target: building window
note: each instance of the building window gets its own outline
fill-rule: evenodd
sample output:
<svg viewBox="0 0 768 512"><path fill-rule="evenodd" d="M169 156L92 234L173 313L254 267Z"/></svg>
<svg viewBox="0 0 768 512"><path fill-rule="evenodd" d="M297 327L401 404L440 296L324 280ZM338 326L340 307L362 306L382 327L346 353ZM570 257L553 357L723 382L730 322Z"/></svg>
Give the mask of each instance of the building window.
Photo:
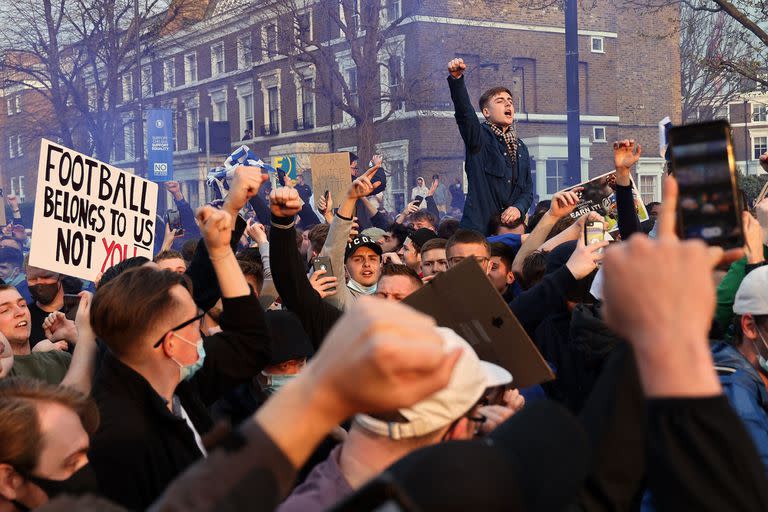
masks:
<svg viewBox="0 0 768 512"><path fill-rule="evenodd" d="M14 113L14 98L12 97L8 97L7 100L7 115L11 117Z"/></svg>
<svg viewBox="0 0 768 512"><path fill-rule="evenodd" d="M279 99L279 90L277 86L267 88L268 102L268 134L276 134L280 132Z"/></svg>
<svg viewBox="0 0 768 512"><path fill-rule="evenodd" d="M192 53L190 54L186 54L184 58L185 76L185 83L189 84L198 81L198 73L197 66L196 53Z"/></svg>
<svg viewBox="0 0 768 512"><path fill-rule="evenodd" d="M764 137L753 137L753 158L757 160L764 153L768 150L768 137L762 136Z"/></svg>
<svg viewBox="0 0 768 512"><path fill-rule="evenodd" d="M299 47L303 47L309 45L312 38L312 27L311 12L305 12L303 13L297 14L295 21L295 28L296 42Z"/></svg>
<svg viewBox="0 0 768 512"><path fill-rule="evenodd" d="M243 140L245 140L253 138L253 130L254 126L253 115L253 93L251 92L240 96L240 105L241 127L244 132L243 136ZM245 132L250 133L251 137L247 137Z"/></svg>
<svg viewBox="0 0 768 512"><path fill-rule="evenodd" d="M225 65L224 46L222 42L216 44L211 47L211 68L212 76L216 76L225 72Z"/></svg>
<svg viewBox="0 0 768 512"><path fill-rule="evenodd" d="M221 98L217 98L213 103L213 121L227 121L227 110L226 97Z"/></svg>
<svg viewBox="0 0 768 512"><path fill-rule="evenodd" d="M387 0L387 12L388 20L391 22L401 17L402 13L402 5L401 0Z"/></svg>
<svg viewBox="0 0 768 512"><path fill-rule="evenodd" d="M153 91L152 82L152 70L151 66L144 66L141 70L141 78L142 96L148 96L152 95Z"/></svg>
<svg viewBox="0 0 768 512"><path fill-rule="evenodd" d="M188 107L186 111L187 137L187 149L191 150L199 148L198 132L199 110L197 107Z"/></svg>
<svg viewBox="0 0 768 512"><path fill-rule="evenodd" d="M405 206L406 189L405 184L405 168L403 160L396 160L388 158L386 163L387 169L391 175L391 191L394 204L398 211L401 211Z"/></svg>
<svg viewBox="0 0 768 512"><path fill-rule="evenodd" d="M175 64L173 59L163 61L163 78L164 90L169 90L175 87Z"/></svg>
<svg viewBox="0 0 768 512"><path fill-rule="evenodd" d="M16 157L16 145L15 136L10 136L9 138L8 136L9 153L9 157L12 159Z"/></svg>
<svg viewBox="0 0 768 512"><path fill-rule="evenodd" d="M656 196L657 184L657 176L653 175L640 175L639 178L640 193L643 203L647 204L655 200Z"/></svg>
<svg viewBox="0 0 768 512"><path fill-rule="evenodd" d="M21 135L16 135L16 152L17 156L23 156L22 140Z"/></svg>
<svg viewBox="0 0 768 512"><path fill-rule="evenodd" d="M402 94L402 60L400 56L396 55L389 56L387 67L389 76L388 79L390 102L392 110L399 110L404 106L401 98Z"/></svg>
<svg viewBox="0 0 768 512"><path fill-rule="evenodd" d="M10 180L10 186L11 190L10 191L10 195L17 195L17 180L15 177L11 177Z"/></svg>
<svg viewBox="0 0 768 512"><path fill-rule="evenodd" d="M129 121L124 124L123 129L124 155L124 160L133 160L135 157L135 132L133 124L134 123Z"/></svg>
<svg viewBox="0 0 768 512"><path fill-rule="evenodd" d="M265 34L265 44L267 52L267 57L272 58L277 55L278 47L278 43L277 28L275 24L271 24L266 26L264 30Z"/></svg>
<svg viewBox="0 0 768 512"><path fill-rule="evenodd" d="M564 181L567 176L567 159L546 159L546 188L547 194L554 194L561 190L564 186Z"/></svg>
<svg viewBox="0 0 768 512"><path fill-rule="evenodd" d="M25 196L24 185L24 181L25 177L23 176L19 176L18 179L18 195L20 202L24 202Z"/></svg>
<svg viewBox="0 0 768 512"><path fill-rule="evenodd" d="M340 18L342 22L342 27L340 27L340 37L344 37L345 35L343 26L346 26L350 36L356 36L360 35L360 0L352 0L350 5L351 15L348 20L344 10L345 2L339 2Z"/></svg>
<svg viewBox="0 0 768 512"><path fill-rule="evenodd" d="M605 127L600 127L596 126L594 127L593 128L593 142L606 142L606 131Z"/></svg>
<svg viewBox="0 0 768 512"><path fill-rule="evenodd" d="M123 102L127 102L133 100L133 90L132 75L129 73L122 76L122 92Z"/></svg>
<svg viewBox="0 0 768 512"><path fill-rule="evenodd" d="M21 96L22 95L18 94L14 97L15 109L15 113L18 114L22 112L21 101Z"/></svg>
<svg viewBox="0 0 768 512"><path fill-rule="evenodd" d="M251 36L249 35L238 39L237 44L238 65L238 69L247 69L252 65L253 61L252 43Z"/></svg>
<svg viewBox="0 0 768 512"><path fill-rule="evenodd" d="M591 53L605 53L604 48L604 37L591 37Z"/></svg>
<svg viewBox="0 0 768 512"><path fill-rule="evenodd" d="M759 104L752 104L752 122L766 122L768 119L768 106Z"/></svg>
<svg viewBox="0 0 768 512"><path fill-rule="evenodd" d="M314 94L313 90L314 86L314 80L311 78L307 78L302 81L301 87L302 95L302 111L303 129L310 129L315 127L315 113Z"/></svg>

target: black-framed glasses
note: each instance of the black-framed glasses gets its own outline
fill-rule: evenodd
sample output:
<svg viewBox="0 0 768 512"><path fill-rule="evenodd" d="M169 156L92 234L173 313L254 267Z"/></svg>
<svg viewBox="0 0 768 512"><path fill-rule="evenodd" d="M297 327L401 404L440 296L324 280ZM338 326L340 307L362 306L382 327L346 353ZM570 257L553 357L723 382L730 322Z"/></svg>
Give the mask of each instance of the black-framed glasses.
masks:
<svg viewBox="0 0 768 512"><path fill-rule="evenodd" d="M165 337L169 332L173 332L183 328L195 322L196 321L200 320L205 316L206 312L199 312L198 315L167 331L163 335L153 346L153 348L158 348L162 343Z"/></svg>

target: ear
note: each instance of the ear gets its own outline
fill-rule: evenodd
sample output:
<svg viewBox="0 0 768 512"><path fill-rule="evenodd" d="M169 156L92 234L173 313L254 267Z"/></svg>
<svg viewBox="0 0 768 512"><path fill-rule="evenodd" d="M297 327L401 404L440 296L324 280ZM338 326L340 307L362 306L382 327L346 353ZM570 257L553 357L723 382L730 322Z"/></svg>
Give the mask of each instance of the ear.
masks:
<svg viewBox="0 0 768 512"><path fill-rule="evenodd" d="M511 285L513 284L515 280L514 274L511 270L507 272L506 279L506 283L507 285Z"/></svg>
<svg viewBox="0 0 768 512"><path fill-rule="evenodd" d="M170 357L174 356L175 352L175 343L174 339L173 332L167 332L163 339L163 342L160 346L166 356Z"/></svg>
<svg viewBox="0 0 768 512"><path fill-rule="evenodd" d="M487 120L490 116L490 110L486 107L481 110L482 114Z"/></svg>
<svg viewBox="0 0 768 512"><path fill-rule="evenodd" d="M0 496L8 501L17 499L20 487L24 484L23 478L15 471L13 467L7 464L0 464Z"/></svg>
<svg viewBox="0 0 768 512"><path fill-rule="evenodd" d="M754 318L750 315L743 315L741 318L741 328L743 333L746 337L753 338L757 338L758 336L755 325Z"/></svg>

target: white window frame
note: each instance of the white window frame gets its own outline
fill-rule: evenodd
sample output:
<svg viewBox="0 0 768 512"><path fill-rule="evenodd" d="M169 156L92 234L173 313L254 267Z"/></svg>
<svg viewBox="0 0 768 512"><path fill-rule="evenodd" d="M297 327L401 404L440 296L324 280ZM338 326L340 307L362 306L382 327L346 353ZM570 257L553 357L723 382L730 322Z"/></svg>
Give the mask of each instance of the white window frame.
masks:
<svg viewBox="0 0 768 512"><path fill-rule="evenodd" d="M262 34L263 49L262 54L262 61L270 61L277 57L279 53L279 31L275 20L274 20L262 26L261 30ZM275 48L274 53L269 47L268 29L273 26L275 30Z"/></svg>
<svg viewBox="0 0 768 512"><path fill-rule="evenodd" d="M7 115L10 116L14 115L15 111L14 104L15 100L14 96L8 96L7 99Z"/></svg>
<svg viewBox="0 0 768 512"><path fill-rule="evenodd" d="M282 82L281 77L282 73L280 69L278 69L271 72L259 76L259 81L262 95L263 107L263 122L262 126L271 125L269 115L269 101L268 90L271 88L276 87L278 96L277 102L278 112L278 133L282 132L282 103L280 100L282 96L281 87Z"/></svg>
<svg viewBox="0 0 768 512"><path fill-rule="evenodd" d="M388 161L401 161L403 165L402 188L396 189L393 187L388 186L384 193L384 203L387 210L393 211L395 207L394 194L398 193L403 195L405 205L409 201L410 187L408 186L409 152L409 145L410 143L408 139L401 139L388 142L381 142L375 146L375 151L383 156L384 164L385 168ZM392 183L395 182L394 176Z"/></svg>
<svg viewBox="0 0 768 512"><path fill-rule="evenodd" d="M16 145L15 136L9 136L8 138L9 154L9 158L12 159L16 158Z"/></svg>
<svg viewBox="0 0 768 512"><path fill-rule="evenodd" d="M360 14L360 4L361 0L352 0L353 14L352 16L356 19L355 31L352 33L353 37L358 37L362 35ZM343 7L343 4L340 0L339 5L339 16L343 26L348 26L346 18ZM339 26L339 37L344 38L345 36L344 31L342 26Z"/></svg>
<svg viewBox="0 0 768 512"><path fill-rule="evenodd" d="M345 50L336 54L336 58L340 72L346 81L349 80L348 76L349 70L356 67L349 50ZM346 126L352 126L353 120L351 116L345 111L342 114L342 124ZM359 82L357 85L358 94L359 96Z"/></svg>
<svg viewBox="0 0 768 512"><path fill-rule="evenodd" d="M253 85L250 83L243 83L235 86L238 102L238 109L240 132L238 140L242 139L242 137L247 127L247 122L249 119L248 114L250 114L250 120L253 126L252 131L252 136L255 136L256 129L255 118L255 97ZM249 95L251 99L251 108L249 113L247 110L247 103L246 99Z"/></svg>
<svg viewBox="0 0 768 512"><path fill-rule="evenodd" d="M175 60L171 58L163 61L163 89L166 91L173 89L176 85L175 70Z"/></svg>
<svg viewBox="0 0 768 512"><path fill-rule="evenodd" d="M302 47L305 45L310 45L314 38L313 15L312 9L308 9L297 13L294 19L294 38L298 47ZM308 41L305 43L301 41L300 36L300 27L298 21L300 16L305 16L303 15L307 15L309 20L309 28Z"/></svg>
<svg viewBox="0 0 768 512"><path fill-rule="evenodd" d="M254 63L252 37L249 33L248 35L242 36L237 39L237 69L249 69ZM251 57L247 59L248 55Z"/></svg>
<svg viewBox="0 0 768 512"><path fill-rule="evenodd" d="M17 178L15 177L11 177L10 180L10 187L11 189L10 194L12 195L16 195L17 189Z"/></svg>
<svg viewBox="0 0 768 512"><path fill-rule="evenodd" d="M189 84L197 82L199 74L198 70L197 59L197 52L192 52L184 55L184 66L185 84Z"/></svg>
<svg viewBox="0 0 768 512"><path fill-rule="evenodd" d="M122 95L123 103L131 102L134 98L133 91L133 86L132 73L129 72L124 74L121 78L122 91Z"/></svg>
<svg viewBox="0 0 768 512"><path fill-rule="evenodd" d="M598 36L592 36L590 39L590 49L591 53L605 54L605 38ZM595 49L595 44L597 41L599 44L599 48Z"/></svg>
<svg viewBox="0 0 768 512"><path fill-rule="evenodd" d="M388 39L383 46L378 55L380 75L380 93L382 98L389 96L391 86L399 87L403 86L405 70L405 36L399 35ZM401 83L390 85L390 77L389 62L391 57L397 57L400 61L400 75ZM390 110L390 100L382 100L382 114L387 114ZM406 109L404 100L398 109L394 109L394 112L400 112ZM359 80L358 82L358 94L359 92Z"/></svg>
<svg viewBox="0 0 768 512"><path fill-rule="evenodd" d="M752 156L751 154L753 160L757 160L760 155L768 151L768 136L764 135L752 136ZM759 146L766 149L757 154L757 147L758 149L757 139L763 139L764 143Z"/></svg>
<svg viewBox="0 0 768 512"><path fill-rule="evenodd" d="M386 16L388 22L392 22L402 17L402 0L384 0L384 9ZM390 16L390 4L397 6L396 11L397 11L395 16Z"/></svg>
<svg viewBox="0 0 768 512"><path fill-rule="evenodd" d="M16 114L20 114L22 112L21 99L21 94L16 94L14 98L15 112Z"/></svg>
<svg viewBox="0 0 768 512"><path fill-rule="evenodd" d="M200 119L199 110L199 101L195 98L190 98L185 101L185 107L186 111L185 113L187 133L187 150L196 150L199 148L198 131L198 123ZM193 111L197 114L196 119L192 120L192 115Z"/></svg>
<svg viewBox="0 0 768 512"><path fill-rule="evenodd" d="M293 74L294 82L296 93L296 109L297 128L303 131L304 117L303 107L304 101L304 94L303 85L305 80L311 79L316 84L316 70L314 65L309 65L296 70ZM317 128L317 95L313 92L313 102L312 114L313 128Z"/></svg>
<svg viewBox="0 0 768 512"><path fill-rule="evenodd" d="M136 132L133 120L131 119L123 119L123 135L124 157L125 162L126 161L136 160Z"/></svg>
<svg viewBox="0 0 768 512"><path fill-rule="evenodd" d="M19 176L18 179L18 197L20 201L20 202L24 202L25 198L24 183L24 176Z"/></svg>
<svg viewBox="0 0 768 512"><path fill-rule="evenodd" d="M224 74L226 70L226 61L224 45L223 41L220 41L210 46L211 58L211 76L214 77ZM218 61L217 58L218 49L220 49L221 61L221 72L217 68Z"/></svg>
<svg viewBox="0 0 768 512"><path fill-rule="evenodd" d="M593 142L598 143L603 143L607 142L606 136L607 137L606 127L604 126L593 126L592 129L592 136ZM601 138L598 137L597 132L598 130L602 130L603 133L603 137Z"/></svg>
<svg viewBox="0 0 768 512"><path fill-rule="evenodd" d="M227 88L223 87L209 91L209 96L211 104L212 118L213 121L228 121ZM219 105L223 105L223 111L219 111Z"/></svg>
<svg viewBox="0 0 768 512"><path fill-rule="evenodd" d="M768 121L768 105L757 103L751 103L751 114L750 118L752 123L763 123ZM758 115L758 119L754 119L756 114Z"/></svg>
<svg viewBox="0 0 768 512"><path fill-rule="evenodd" d="M16 135L16 142L17 148L16 152L18 157L20 157L24 155L23 151L22 140L21 135Z"/></svg>
<svg viewBox="0 0 768 512"><path fill-rule="evenodd" d="M144 97L151 96L153 93L153 87L152 78L153 74L151 65L142 66L140 74L141 80L141 92Z"/></svg>

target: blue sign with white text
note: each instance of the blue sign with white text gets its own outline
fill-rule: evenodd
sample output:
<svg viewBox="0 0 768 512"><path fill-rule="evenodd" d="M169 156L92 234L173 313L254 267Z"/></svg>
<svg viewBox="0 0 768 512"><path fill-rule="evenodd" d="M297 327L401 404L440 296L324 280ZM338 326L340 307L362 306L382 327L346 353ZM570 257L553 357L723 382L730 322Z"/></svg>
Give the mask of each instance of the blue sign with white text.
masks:
<svg viewBox="0 0 768 512"><path fill-rule="evenodd" d="M147 179L156 182L173 181L173 154L174 146L172 114L172 109L148 109L147 114L147 142L148 168Z"/></svg>

